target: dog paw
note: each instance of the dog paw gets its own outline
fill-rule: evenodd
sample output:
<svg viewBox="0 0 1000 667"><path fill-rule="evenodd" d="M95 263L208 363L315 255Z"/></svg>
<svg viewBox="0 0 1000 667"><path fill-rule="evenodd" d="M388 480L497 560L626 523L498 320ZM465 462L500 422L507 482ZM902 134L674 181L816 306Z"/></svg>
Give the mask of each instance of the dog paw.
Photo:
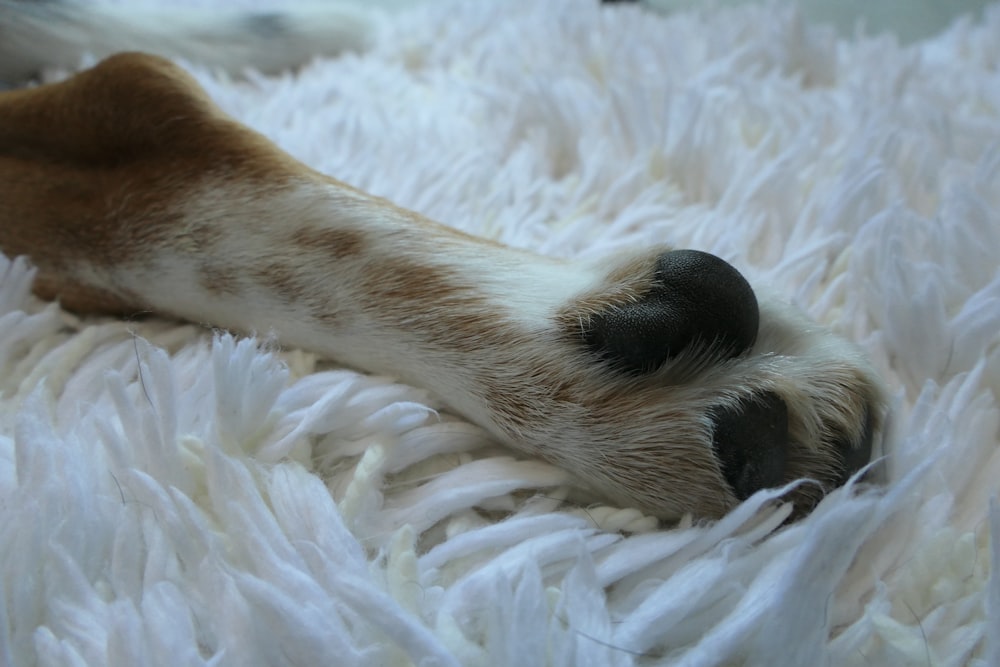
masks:
<svg viewBox="0 0 1000 667"><path fill-rule="evenodd" d="M738 271L716 257L695 251L659 251L617 262L603 285L566 305L555 319L569 353L555 364L539 363L527 370L520 405L530 407L531 418L510 429L501 416L495 422L510 440L568 469L610 499L669 519L688 513L701 517L718 517L759 490L806 478L788 496L799 514L810 510L821 498L867 464L882 427L885 405L881 384L857 348L773 296L754 291Z"/></svg>

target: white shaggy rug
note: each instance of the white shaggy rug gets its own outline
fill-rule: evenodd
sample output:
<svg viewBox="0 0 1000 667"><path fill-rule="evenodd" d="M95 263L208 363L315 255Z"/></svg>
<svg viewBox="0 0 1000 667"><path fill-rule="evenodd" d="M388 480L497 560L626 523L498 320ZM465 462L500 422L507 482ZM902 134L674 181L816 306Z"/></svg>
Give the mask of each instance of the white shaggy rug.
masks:
<svg viewBox="0 0 1000 667"><path fill-rule="evenodd" d="M633 7L602 9L589 0L438 3L386 19L376 45L364 55L313 63L297 75L236 81L195 71L224 108L317 168L463 229L545 253L588 257L630 245L667 241L720 254L863 346L894 391L894 427L886 445L890 483L883 494L834 494L807 520L778 530L782 512L753 516L768 494L759 494L718 524L662 527L635 512L568 498L560 471L500 449L421 390L323 363L310 354L160 321L79 320L29 297L29 271L21 260L0 266L0 665L212 665L580 665L921 666L1000 665L1000 548L1000 410L1000 6L979 25L960 23L938 38L903 49L888 37L845 40L803 26L793 12L771 7L658 17Z"/></svg>

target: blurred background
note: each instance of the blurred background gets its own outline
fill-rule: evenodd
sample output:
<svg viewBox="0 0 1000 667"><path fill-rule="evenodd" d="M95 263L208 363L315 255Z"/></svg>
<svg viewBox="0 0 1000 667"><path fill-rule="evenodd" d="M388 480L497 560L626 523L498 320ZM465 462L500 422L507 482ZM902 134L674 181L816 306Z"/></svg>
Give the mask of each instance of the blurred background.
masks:
<svg viewBox="0 0 1000 667"><path fill-rule="evenodd" d="M893 32L903 42L909 42L931 36L941 31L962 15L978 16L984 7L998 3L985 0L797 0L804 16L811 21L834 25L843 36L851 36L859 29L869 35L885 32ZM642 0L642 4L666 12L680 10L750 4L756 0Z"/></svg>

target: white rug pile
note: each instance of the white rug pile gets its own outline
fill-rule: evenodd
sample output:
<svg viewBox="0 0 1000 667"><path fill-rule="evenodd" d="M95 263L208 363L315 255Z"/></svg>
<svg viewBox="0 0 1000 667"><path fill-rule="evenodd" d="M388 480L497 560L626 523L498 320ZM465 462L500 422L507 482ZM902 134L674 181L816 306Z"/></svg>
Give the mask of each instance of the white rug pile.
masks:
<svg viewBox="0 0 1000 667"><path fill-rule="evenodd" d="M602 9L591 0L434 3L387 19L369 53L313 63L297 75L236 81L194 70L224 108L321 170L465 230L546 253L589 257L631 245L666 241L718 253L863 346L893 390L894 426L885 448L890 482L883 494L833 494L808 520L776 530L781 513L756 515L763 493L717 524L661 527L638 513L567 498L558 470L500 449L421 390L326 364L305 353L166 322L80 321L29 297L29 268L18 260L0 268L0 665L230 665L791 666L1000 665L1000 551L1000 409L1000 7L978 24L961 23L936 39L903 49L886 37L845 41L804 26L791 11L771 7L661 17L633 7Z"/></svg>

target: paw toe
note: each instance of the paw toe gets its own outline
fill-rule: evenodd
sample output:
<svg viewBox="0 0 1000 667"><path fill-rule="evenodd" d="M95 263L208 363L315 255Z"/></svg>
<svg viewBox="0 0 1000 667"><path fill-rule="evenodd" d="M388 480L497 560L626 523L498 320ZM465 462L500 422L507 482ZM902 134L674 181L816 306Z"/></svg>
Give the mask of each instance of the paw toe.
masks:
<svg viewBox="0 0 1000 667"><path fill-rule="evenodd" d="M878 430L876 414L876 408L866 407L864 416L863 425L859 437L855 438L844 437L836 440L834 444L841 458L844 468L840 478L834 482L837 486L841 486L847 482L852 475L865 466L871 461L872 452L875 435Z"/></svg>
<svg viewBox="0 0 1000 667"><path fill-rule="evenodd" d="M720 357L736 357L750 348L756 339L759 325L759 309L754 291L744 277L730 264L711 254L693 250L676 250L663 253L656 261L654 286L650 292L635 302L617 306L592 317L583 335L587 345L594 351L629 371L639 373L651 372L694 344L701 344L718 351Z"/></svg>
<svg viewBox="0 0 1000 667"><path fill-rule="evenodd" d="M744 500L760 489L779 486L784 482L789 442L787 404L774 392L765 392L748 401L710 411L710 416L714 425L713 448L723 475L737 499Z"/></svg>

